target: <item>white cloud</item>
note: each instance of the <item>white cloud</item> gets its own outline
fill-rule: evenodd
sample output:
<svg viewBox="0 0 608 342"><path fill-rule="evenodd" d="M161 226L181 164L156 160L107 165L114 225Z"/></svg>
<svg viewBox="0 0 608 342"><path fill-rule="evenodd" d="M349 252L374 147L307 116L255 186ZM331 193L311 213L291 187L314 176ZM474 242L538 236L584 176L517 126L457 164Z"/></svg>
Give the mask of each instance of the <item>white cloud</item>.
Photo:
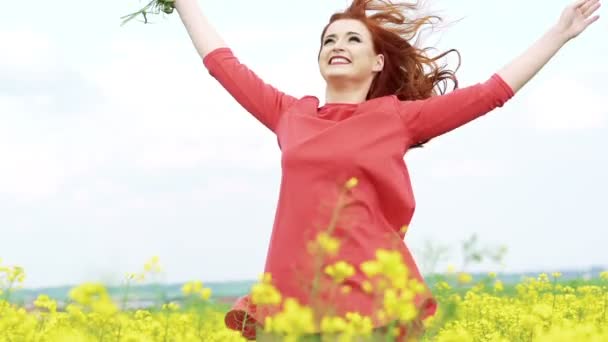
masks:
<svg viewBox="0 0 608 342"><path fill-rule="evenodd" d="M565 76L554 76L536 85L525 98L525 110L529 113L530 122L536 129L553 131L596 129L604 127L608 116L608 111L603 100L598 92L588 83L584 83L574 78Z"/></svg>

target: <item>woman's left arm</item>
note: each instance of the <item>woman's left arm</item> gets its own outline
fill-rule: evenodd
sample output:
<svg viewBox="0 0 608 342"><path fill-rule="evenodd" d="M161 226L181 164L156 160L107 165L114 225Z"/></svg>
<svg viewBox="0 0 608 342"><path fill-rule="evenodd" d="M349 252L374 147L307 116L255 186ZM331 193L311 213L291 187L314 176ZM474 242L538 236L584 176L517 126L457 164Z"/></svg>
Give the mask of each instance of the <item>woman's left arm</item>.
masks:
<svg viewBox="0 0 608 342"><path fill-rule="evenodd" d="M600 17L597 15L592 16L600 6L600 0L577 0L565 8L557 24L552 27L538 40L521 55L497 72L501 77L512 89L516 93L537 74L548 61L569 41L577 36Z"/></svg>
<svg viewBox="0 0 608 342"><path fill-rule="evenodd" d="M500 70L495 73L485 82L462 88L457 89L447 94L422 100L408 101L397 101L397 111L405 127L408 142L410 146L427 141L459 127L503 105L532 78L557 52L563 45L578 35L600 17L591 15L600 7L600 0L577 0L564 10L558 22L522 54Z"/></svg>

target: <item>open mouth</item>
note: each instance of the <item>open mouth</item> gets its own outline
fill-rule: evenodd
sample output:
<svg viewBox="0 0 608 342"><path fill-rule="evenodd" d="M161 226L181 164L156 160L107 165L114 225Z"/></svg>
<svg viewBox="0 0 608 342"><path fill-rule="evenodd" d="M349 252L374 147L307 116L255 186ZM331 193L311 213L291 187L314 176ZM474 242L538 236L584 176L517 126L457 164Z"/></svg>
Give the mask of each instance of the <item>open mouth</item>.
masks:
<svg viewBox="0 0 608 342"><path fill-rule="evenodd" d="M351 64L351 61L345 57L339 56L335 56L331 58L330 59L328 64L331 65L342 65Z"/></svg>

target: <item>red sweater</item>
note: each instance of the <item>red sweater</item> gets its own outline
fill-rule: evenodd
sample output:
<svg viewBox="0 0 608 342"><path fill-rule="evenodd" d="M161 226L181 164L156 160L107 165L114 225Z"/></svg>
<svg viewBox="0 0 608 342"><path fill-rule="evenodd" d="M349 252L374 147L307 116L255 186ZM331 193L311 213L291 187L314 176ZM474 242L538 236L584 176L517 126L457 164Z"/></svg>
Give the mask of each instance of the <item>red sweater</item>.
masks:
<svg viewBox="0 0 608 342"><path fill-rule="evenodd" d="M261 80L257 75L235 57L230 48L218 48L207 55L203 61L209 72L244 108L276 135L281 152L282 177L274 224L264 271L271 273L276 286L285 297L293 297L303 304L309 304L309 291L305 289L312 279L312 257L307 251L307 244L320 229L327 227L341 186L351 177L358 177L359 183L350 193L350 203L344 211L333 235L339 237L342 242L337 257L327 261L344 260L356 267L357 272L345 282L353 288L349 294L339 294L344 298L326 297L341 314L353 310L374 318L373 299L360 288L365 277L358 267L364 261L374 259L377 248L386 248L400 252L411 276L424 284L424 280L403 239L402 227L409 224L414 213L415 203L407 168L404 162L404 154L412 145L441 135L467 123L501 106L514 95L513 90L496 74L483 83L455 90L448 94L417 101L401 101L394 95L377 98L358 104L329 104L319 107L319 99L313 96L296 98L286 94ZM249 324L256 321L262 324L267 313L257 309L245 295L235 303L225 320L228 327L241 331L243 315L247 311ZM427 287L425 292L417 296L415 301L424 318L436 312L436 302ZM248 327L243 334L250 339L255 337L254 327Z"/></svg>

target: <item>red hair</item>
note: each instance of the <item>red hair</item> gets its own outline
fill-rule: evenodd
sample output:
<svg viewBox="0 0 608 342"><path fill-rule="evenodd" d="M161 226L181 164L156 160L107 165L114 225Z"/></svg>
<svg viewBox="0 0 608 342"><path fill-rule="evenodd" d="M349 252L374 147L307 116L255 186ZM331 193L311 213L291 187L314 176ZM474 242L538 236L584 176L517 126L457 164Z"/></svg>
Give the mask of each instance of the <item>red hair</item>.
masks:
<svg viewBox="0 0 608 342"><path fill-rule="evenodd" d="M449 50L434 57L429 57L424 53L431 48L419 49L408 42L415 37L424 25L433 25L433 20L442 21L439 16L427 16L409 19L404 15L404 11L415 12L419 6L418 2L396 3L390 0L353 0L352 4L345 11L334 13L323 30L321 36L321 49L323 42L323 38L329 26L335 21L343 19L355 19L363 23L371 33L375 53L384 55L384 69L375 76L367 95L367 100L388 95L396 95L401 101L425 99L446 92L448 79L454 83L454 89L458 88L458 82L455 73L460 65L460 53L454 49ZM456 52L459 58L458 67L453 71L437 65L437 61L451 52ZM366 11L376 11L368 16Z"/></svg>

